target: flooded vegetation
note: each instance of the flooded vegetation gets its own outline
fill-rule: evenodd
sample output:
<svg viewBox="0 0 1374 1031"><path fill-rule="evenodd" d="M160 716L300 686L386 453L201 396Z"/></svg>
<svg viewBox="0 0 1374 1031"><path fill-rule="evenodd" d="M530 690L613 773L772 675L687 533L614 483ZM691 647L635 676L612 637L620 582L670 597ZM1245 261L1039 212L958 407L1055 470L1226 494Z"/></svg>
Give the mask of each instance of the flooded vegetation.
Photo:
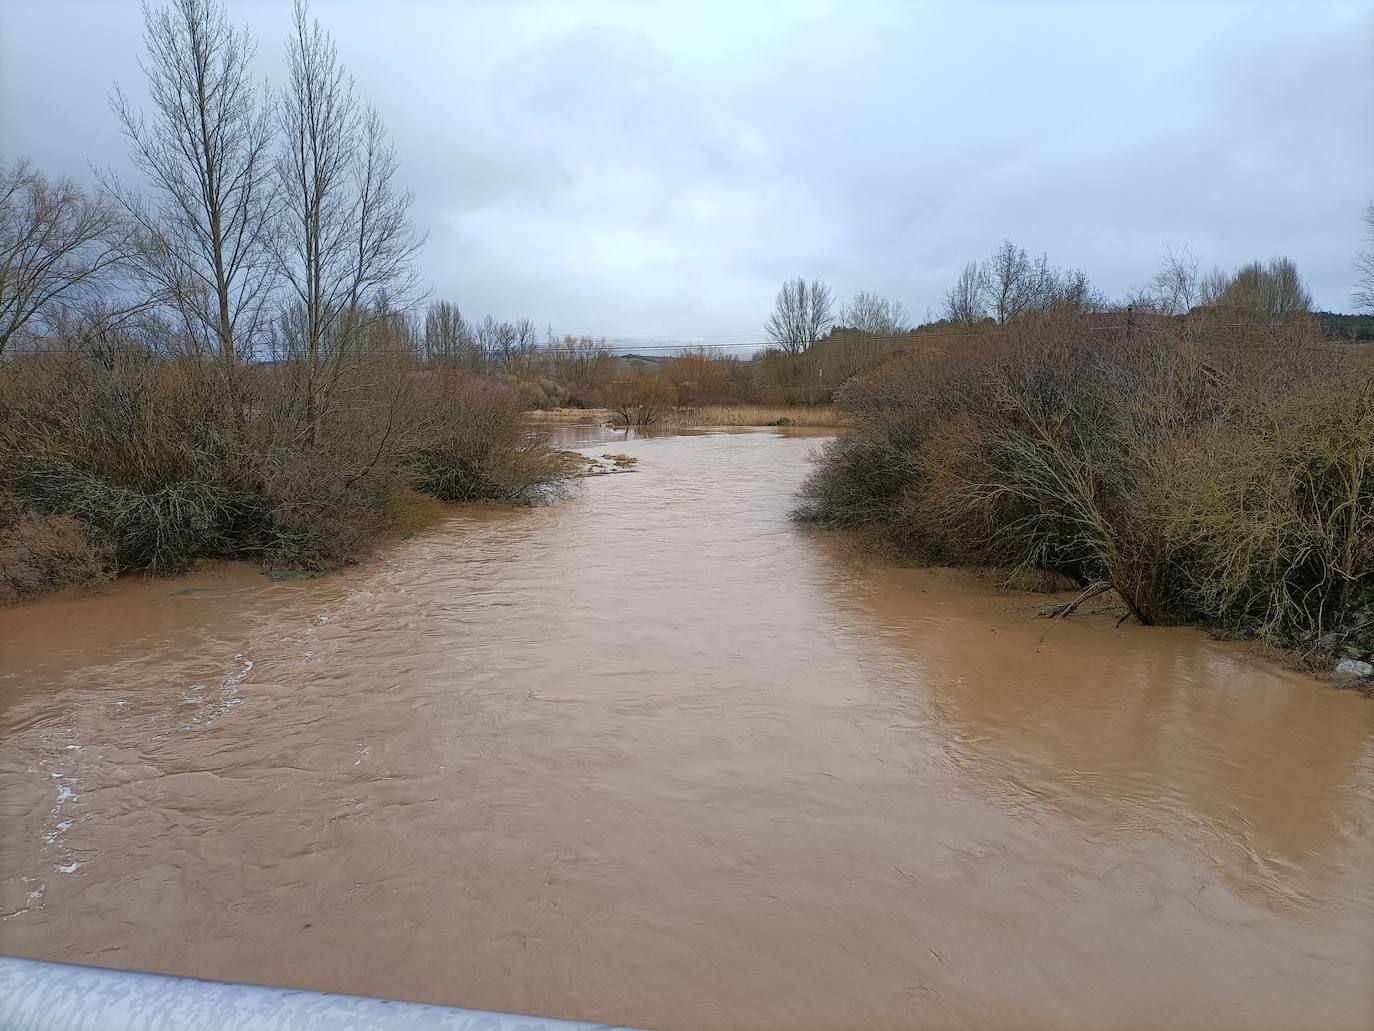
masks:
<svg viewBox="0 0 1374 1031"><path fill-rule="evenodd" d="M967 5L413 4L397 19L371 5L158 0L133 19L113 5L56 0L0 14L16 101L0 89L0 978L30 995L21 1016L0 982L0 1027L66 1018L17 957L681 1031L867 1029L1374 1028L1374 215L1358 145L1367 25L1319 8L1192 11L1187 32L1145 8L1090 17L1044 4ZM108 1023L117 1004L68 984L59 995Z"/></svg>
<svg viewBox="0 0 1374 1031"><path fill-rule="evenodd" d="M272 581L247 564L217 565L177 579L121 580L96 595L60 595L0 613L0 952L22 956L676 1029L839 1027L1369 1027L1374 1009L1374 704L1270 665L1249 648L1185 628L1147 628L1092 614L1051 625L1035 616L1045 596L1000 592L956 570L893 568L788 518L819 431L769 429L642 437L572 425L564 444L635 472L589 478L569 501L536 508L461 507L373 561L320 579Z"/></svg>
<svg viewBox="0 0 1374 1031"><path fill-rule="evenodd" d="M1297 276L1280 263L1238 270L1208 303L1177 316L1163 310L1100 314L1052 301L1013 320L968 327L960 338L898 353L844 383L838 395L854 430L829 447L803 489L798 516L822 525L869 529L894 552L918 560L1051 574L1090 595L1111 592L1127 617L1148 626L1194 622L1296 651L1315 665L1371 674L1374 655L1374 362L1368 354L1323 345L1316 320L1298 304L1286 309L1276 300Z"/></svg>

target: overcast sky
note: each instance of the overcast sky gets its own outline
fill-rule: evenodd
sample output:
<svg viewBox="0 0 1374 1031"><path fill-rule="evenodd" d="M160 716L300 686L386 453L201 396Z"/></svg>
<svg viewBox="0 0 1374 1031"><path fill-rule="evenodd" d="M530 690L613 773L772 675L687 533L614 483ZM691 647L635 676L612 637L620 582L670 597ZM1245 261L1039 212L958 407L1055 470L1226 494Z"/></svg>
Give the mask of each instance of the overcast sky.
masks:
<svg viewBox="0 0 1374 1031"><path fill-rule="evenodd" d="M964 264L1009 237L1060 265L1082 267L1111 296L1145 283L1165 244L1188 245L1207 268L1285 253L1298 262L1319 307L1348 311L1361 208L1374 197L1374 2L1031 3L466 3L315 0L312 10L332 33L361 93L379 106L395 138L419 226L429 233L420 268L435 296L456 299L466 313L531 318L560 332L755 342L781 279L798 274L826 279L842 297L866 288L900 300L921 320ZM106 98L115 80L141 101L141 18L136 0L0 0L0 156L29 155L44 171L89 180L88 163L128 167ZM257 34L262 77L278 80L289 0L229 0L230 14Z"/></svg>

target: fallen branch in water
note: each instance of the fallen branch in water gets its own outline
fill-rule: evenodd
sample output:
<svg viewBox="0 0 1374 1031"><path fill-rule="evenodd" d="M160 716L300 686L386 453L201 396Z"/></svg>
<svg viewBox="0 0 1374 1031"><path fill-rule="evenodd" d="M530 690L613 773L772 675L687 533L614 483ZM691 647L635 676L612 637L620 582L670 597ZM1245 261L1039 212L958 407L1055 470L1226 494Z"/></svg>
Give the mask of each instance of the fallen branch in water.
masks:
<svg viewBox="0 0 1374 1031"><path fill-rule="evenodd" d="M1040 639L1042 643L1049 631L1060 620L1076 611L1081 604L1090 599L1111 590L1111 585L1103 581L1091 585L1072 601L1064 604L1043 609L1039 613L1041 617L1051 618L1051 624L1042 635Z"/></svg>

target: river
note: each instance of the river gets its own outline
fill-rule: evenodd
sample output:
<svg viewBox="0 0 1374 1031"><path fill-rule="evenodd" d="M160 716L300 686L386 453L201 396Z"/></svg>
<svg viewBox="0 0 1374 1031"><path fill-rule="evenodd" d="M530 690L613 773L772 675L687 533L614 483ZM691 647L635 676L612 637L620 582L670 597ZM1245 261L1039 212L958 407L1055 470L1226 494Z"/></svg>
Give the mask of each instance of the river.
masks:
<svg viewBox="0 0 1374 1031"><path fill-rule="evenodd" d="M662 1028L1368 1028L1374 1025L1374 703L1277 668L1246 647L1187 629L1114 628L1110 616L1037 620L1044 597L1003 593L961 572L894 568L860 558L844 540L792 526L786 512L816 438L780 429L582 444L638 457L635 472L589 479L570 500L535 509L457 508L439 524L334 577L276 582L236 564L0 612L0 951L12 955Z"/></svg>

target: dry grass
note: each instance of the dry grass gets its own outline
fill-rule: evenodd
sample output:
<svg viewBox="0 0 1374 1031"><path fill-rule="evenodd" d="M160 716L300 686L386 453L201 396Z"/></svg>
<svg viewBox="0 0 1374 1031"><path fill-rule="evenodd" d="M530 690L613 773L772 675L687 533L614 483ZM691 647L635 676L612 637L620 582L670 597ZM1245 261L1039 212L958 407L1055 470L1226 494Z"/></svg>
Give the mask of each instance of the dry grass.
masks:
<svg viewBox="0 0 1374 1031"><path fill-rule="evenodd" d="M845 426L847 421L838 407L826 405L811 406L739 405L706 405L692 408L677 408L664 417L661 425L675 427L739 426L746 427L783 426L818 427L827 428Z"/></svg>
<svg viewBox="0 0 1374 1031"><path fill-rule="evenodd" d="M611 410L604 408L561 408L548 410L530 410L525 412L525 418L528 422L558 424L593 422L600 424L608 422L612 416Z"/></svg>
<svg viewBox="0 0 1374 1031"><path fill-rule="evenodd" d="M667 428L690 428L720 426L752 427L789 426L820 428L838 428L847 425L848 419L838 406L830 405L808 406L803 405L729 404L706 405L677 407L662 415L655 425ZM534 410L525 413L526 421L536 424L558 424L591 422L606 424L617 421L615 413L605 408Z"/></svg>

